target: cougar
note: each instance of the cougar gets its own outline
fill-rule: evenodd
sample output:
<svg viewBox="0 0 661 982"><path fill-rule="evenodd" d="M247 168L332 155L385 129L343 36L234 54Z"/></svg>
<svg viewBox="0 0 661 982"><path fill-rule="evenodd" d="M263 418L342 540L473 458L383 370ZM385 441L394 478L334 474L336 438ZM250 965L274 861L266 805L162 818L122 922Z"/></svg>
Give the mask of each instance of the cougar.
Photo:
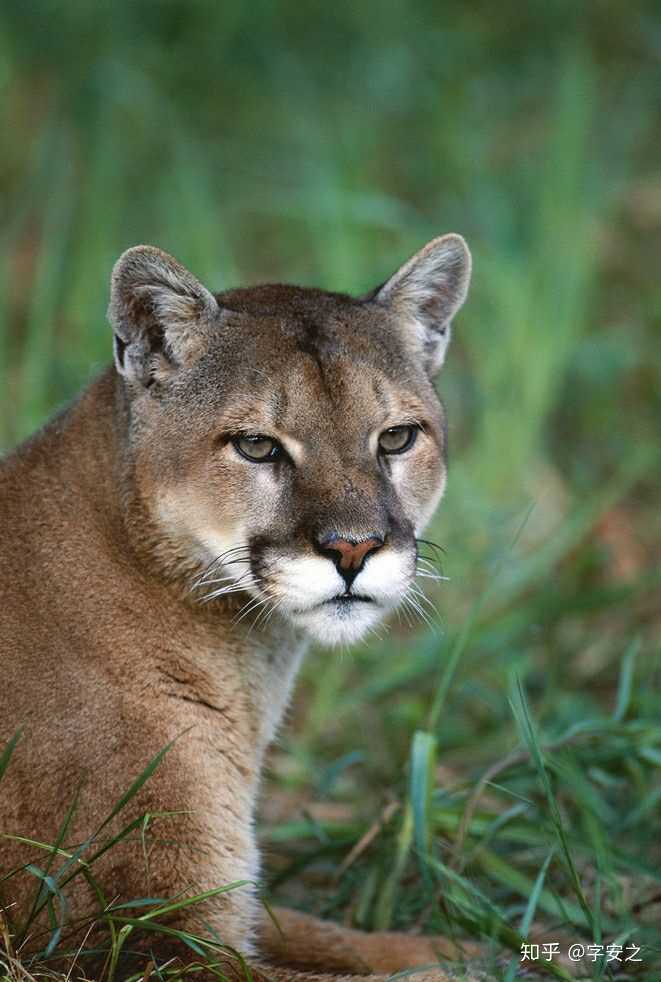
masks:
<svg viewBox="0 0 661 982"><path fill-rule="evenodd" d="M412 593L417 561L416 540L439 503L446 481L446 422L433 382L445 358L453 318L468 293L471 259L463 238L447 234L430 242L383 284L362 297L286 285L267 285L212 293L175 259L152 245L129 248L114 265L108 318L114 335L114 361L78 398L0 464L0 659L0 739L22 732L0 791L0 873L29 862L44 864L44 853L10 835L52 844L78 789L79 799L62 848L81 842L105 819L155 754L170 745L159 766L127 807L131 815L170 813L155 832L118 843L93 867L106 899L127 903L141 897L181 897L242 880L247 884L172 915L171 927L199 931L199 921L248 958L255 979L326 979L389 972L457 955L455 945L437 938L362 933L291 911L277 911L275 928L256 892L260 874L253 820L264 754L277 731L308 642L342 646L359 640ZM14 925L29 912L37 882L27 874L0 881L3 902ZM68 925L79 923L99 906L86 880L79 876L68 888ZM419 979L446 979L452 967L440 966Z"/></svg>

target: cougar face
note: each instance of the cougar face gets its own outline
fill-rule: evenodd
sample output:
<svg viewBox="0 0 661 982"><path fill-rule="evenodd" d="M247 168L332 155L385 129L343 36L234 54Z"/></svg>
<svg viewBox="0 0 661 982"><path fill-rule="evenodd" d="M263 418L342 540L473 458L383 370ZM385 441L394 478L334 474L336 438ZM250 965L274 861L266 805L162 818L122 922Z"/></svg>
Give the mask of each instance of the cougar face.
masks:
<svg viewBox="0 0 661 982"><path fill-rule="evenodd" d="M151 247L138 247L123 255L115 268L109 316L115 331L116 367L123 379L129 410L129 452L136 491L154 528L192 580L199 603L220 602L232 594L246 600L238 615L262 625L273 616L286 618L323 644L348 643L361 637L408 594L416 575L416 540L443 494L446 472L445 418L432 381L444 358L452 318L467 293L471 257L461 237L446 236L431 242L382 286L363 299L288 286L267 286L213 295L171 257Z"/></svg>

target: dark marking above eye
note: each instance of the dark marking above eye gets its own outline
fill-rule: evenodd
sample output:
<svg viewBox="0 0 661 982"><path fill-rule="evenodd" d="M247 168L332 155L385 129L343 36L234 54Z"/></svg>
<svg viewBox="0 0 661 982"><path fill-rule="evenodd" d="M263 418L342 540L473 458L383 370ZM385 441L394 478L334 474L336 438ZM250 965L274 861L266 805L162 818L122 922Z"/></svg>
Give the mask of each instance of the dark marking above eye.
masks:
<svg viewBox="0 0 661 982"><path fill-rule="evenodd" d="M375 378L371 380L372 393L378 405L381 412L385 414L387 410L387 400L385 396L383 385L379 378Z"/></svg>
<svg viewBox="0 0 661 982"><path fill-rule="evenodd" d="M282 426L289 407L289 397L286 385L281 383L273 399L272 407L273 417L273 421L276 427Z"/></svg>

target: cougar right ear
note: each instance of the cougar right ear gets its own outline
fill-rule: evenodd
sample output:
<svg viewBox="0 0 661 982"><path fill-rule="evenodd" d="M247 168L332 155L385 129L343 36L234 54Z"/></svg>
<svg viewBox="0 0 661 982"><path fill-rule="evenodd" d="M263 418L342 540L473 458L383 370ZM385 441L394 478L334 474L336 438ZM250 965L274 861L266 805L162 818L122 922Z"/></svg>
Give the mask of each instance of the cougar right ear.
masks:
<svg viewBox="0 0 661 982"><path fill-rule="evenodd" d="M108 317L114 333L114 353L116 369L127 380L149 386L156 378L163 379L180 367L192 363L204 350L205 330L218 315L219 307L214 297L190 272L171 256L155 247L142 245L131 248L122 254L113 269Z"/></svg>
<svg viewBox="0 0 661 982"><path fill-rule="evenodd" d="M367 298L388 307L411 323L418 335L428 372L433 376L442 366L450 339L452 319L466 299L471 273L471 256L464 238L455 234L447 234L431 241Z"/></svg>

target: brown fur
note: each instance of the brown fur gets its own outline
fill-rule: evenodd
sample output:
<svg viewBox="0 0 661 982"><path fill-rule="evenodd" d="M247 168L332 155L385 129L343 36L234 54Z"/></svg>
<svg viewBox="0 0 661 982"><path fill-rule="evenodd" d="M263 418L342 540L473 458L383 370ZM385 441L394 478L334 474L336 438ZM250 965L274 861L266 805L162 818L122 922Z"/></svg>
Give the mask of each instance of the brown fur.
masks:
<svg viewBox="0 0 661 982"><path fill-rule="evenodd" d="M153 822L147 866L136 838L109 851L97 871L107 898L167 897L260 876L252 821L263 757L281 719L306 641L287 580L295 560L327 563L317 545L330 534L362 543L376 535L386 543L364 568L400 557L404 590L415 564L415 531L429 518L445 483L445 423L430 377L444 356L451 318L465 296L470 260L461 239L449 236L430 244L383 287L364 299L280 285L212 295L171 257L147 246L128 251L115 268L110 315L116 338L116 367L106 370L75 402L0 465L1 585L0 646L4 681L0 692L0 738L5 742L20 726L23 734L1 787L0 830L51 843L79 784L82 796L66 843L80 842L101 823L150 758L174 740L160 767L108 832L144 812L180 812ZM438 949L427 939L369 936L284 912L285 941L264 922L254 888L244 887L204 904L204 919L240 951L320 971L381 972L435 960ZM192 586L225 544L240 540L253 583L203 605ZM291 459L257 465L242 459L229 438L247 431L281 439ZM420 424L418 439L406 456L378 459L370 433L402 422ZM2 898L19 924L34 893L34 881L26 875L4 884ZM0 870L43 859L34 849L0 839ZM252 597L284 604L257 626L235 616ZM87 884L80 878L70 893L71 917L96 908ZM352 637L353 621L337 607L338 638ZM200 914L191 909L176 918L177 927L197 929ZM268 978L305 978L272 968Z"/></svg>

